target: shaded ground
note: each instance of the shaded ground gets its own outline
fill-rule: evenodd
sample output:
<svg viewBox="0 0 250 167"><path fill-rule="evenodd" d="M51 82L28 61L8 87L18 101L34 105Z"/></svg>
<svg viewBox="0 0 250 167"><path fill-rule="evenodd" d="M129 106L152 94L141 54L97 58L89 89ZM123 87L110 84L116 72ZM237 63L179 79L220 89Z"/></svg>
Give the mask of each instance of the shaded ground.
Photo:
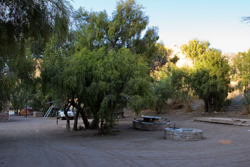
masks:
<svg viewBox="0 0 250 167"><path fill-rule="evenodd" d="M248 167L250 162L250 131L250 127L244 127L216 124L197 122L193 122L193 117L205 115L201 113L195 113L170 112L159 115L170 120L174 124L178 127L189 128L195 128L203 130L205 139L201 141L191 142L163 140L163 131L140 131L131 128L133 120L135 116L127 114L127 118L120 119L119 124L120 132L115 133L117 135L101 136L96 135L96 131L86 130L74 132L65 132L65 121L60 120L57 126L55 118L49 118L45 120L38 118L18 116L10 116L10 122L4 123L0 123L0 166L6 167L19 166L78 166L118 166L120 167L127 166L207 166ZM155 112L145 111L143 115L155 115ZM213 114L209 116L218 116ZM73 121L71 121L71 126L73 125ZM226 116L230 115L229 112Z"/></svg>
<svg viewBox="0 0 250 167"><path fill-rule="evenodd" d="M243 111L243 106L242 102L244 98L244 94L243 92L236 91L229 93L228 99L229 97L232 101L231 105L228 107L227 111L235 111L233 112Z"/></svg>

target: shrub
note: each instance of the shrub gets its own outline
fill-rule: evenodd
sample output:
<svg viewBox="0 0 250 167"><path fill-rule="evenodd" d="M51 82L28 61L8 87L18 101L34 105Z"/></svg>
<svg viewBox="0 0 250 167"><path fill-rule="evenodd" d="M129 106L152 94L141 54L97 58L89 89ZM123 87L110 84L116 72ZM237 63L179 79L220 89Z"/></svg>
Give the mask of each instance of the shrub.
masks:
<svg viewBox="0 0 250 167"><path fill-rule="evenodd" d="M245 109L249 114L250 112L250 96L248 93L243 100L243 104Z"/></svg>

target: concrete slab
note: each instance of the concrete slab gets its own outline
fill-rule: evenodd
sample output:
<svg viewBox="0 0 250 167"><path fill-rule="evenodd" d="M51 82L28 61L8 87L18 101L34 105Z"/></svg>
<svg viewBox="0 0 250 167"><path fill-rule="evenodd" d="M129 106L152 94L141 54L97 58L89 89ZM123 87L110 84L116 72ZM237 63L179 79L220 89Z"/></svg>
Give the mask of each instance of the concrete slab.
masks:
<svg viewBox="0 0 250 167"><path fill-rule="evenodd" d="M205 122L213 123L226 124L240 126L250 126L250 119L246 119L230 118L222 118L206 117L196 117L195 116L194 121Z"/></svg>

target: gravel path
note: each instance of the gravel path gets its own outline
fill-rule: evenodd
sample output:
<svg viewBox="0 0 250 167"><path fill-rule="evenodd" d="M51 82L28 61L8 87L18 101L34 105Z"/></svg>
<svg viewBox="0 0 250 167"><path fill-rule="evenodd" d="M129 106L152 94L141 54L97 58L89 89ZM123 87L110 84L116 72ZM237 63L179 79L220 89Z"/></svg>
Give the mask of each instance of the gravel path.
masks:
<svg viewBox="0 0 250 167"><path fill-rule="evenodd" d="M40 118L34 118L30 116L26 118L19 116L10 116L10 122L4 123L0 123L0 167L9 167L22 166L26 167L43 166L65 166L76 167L80 166L89 167L96 166L94 167L117 166L121 167L130 166L190 166L194 167L199 166L205 166L250 167L250 131L250 127L242 127L226 125L197 122L192 121L193 116L189 114L179 115L162 114L169 119L179 127L188 128L194 128L203 130L205 139L201 141L191 142L163 140L163 131L140 131L131 128L133 118L131 117L120 119L119 126L120 131L116 135L102 136L96 135L96 131L89 130L65 132L65 121L60 120L57 126L55 118L49 118L45 121ZM73 125L73 121L71 121L71 126Z"/></svg>

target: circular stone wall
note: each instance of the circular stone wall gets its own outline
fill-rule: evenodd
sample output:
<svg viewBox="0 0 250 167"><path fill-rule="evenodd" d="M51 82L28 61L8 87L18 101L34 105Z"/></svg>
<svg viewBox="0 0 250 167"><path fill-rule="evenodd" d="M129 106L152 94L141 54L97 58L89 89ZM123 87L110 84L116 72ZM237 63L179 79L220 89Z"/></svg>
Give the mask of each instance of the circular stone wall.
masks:
<svg viewBox="0 0 250 167"><path fill-rule="evenodd" d="M153 131L161 131L168 127L170 127L170 122L162 123L155 123L143 122L143 120L133 120L133 128L142 130Z"/></svg>
<svg viewBox="0 0 250 167"><path fill-rule="evenodd" d="M195 141L202 140L203 138L203 131L198 129L186 128L165 128L164 133L164 139L174 140L181 141Z"/></svg>

